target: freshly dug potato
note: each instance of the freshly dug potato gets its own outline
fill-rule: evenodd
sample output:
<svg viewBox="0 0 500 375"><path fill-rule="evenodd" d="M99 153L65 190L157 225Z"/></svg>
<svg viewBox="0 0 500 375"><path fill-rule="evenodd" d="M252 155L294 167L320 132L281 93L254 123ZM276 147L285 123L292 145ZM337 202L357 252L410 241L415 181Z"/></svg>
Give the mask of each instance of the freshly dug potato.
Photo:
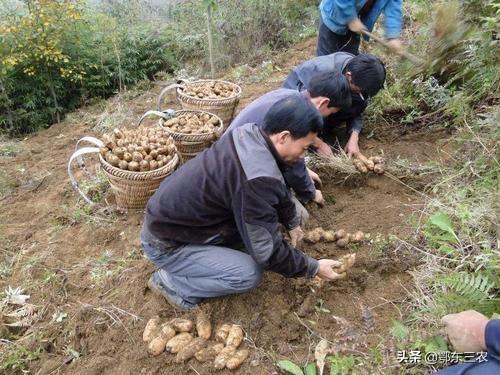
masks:
<svg viewBox="0 0 500 375"><path fill-rule="evenodd" d="M338 239L336 242L336 245L341 248L344 248L350 241L348 237L346 235L346 237Z"/></svg>
<svg viewBox="0 0 500 375"><path fill-rule="evenodd" d="M371 160L367 158L362 154L359 152L358 152L354 154L354 157L361 161L369 170L373 170L375 163Z"/></svg>
<svg viewBox="0 0 500 375"><path fill-rule="evenodd" d="M180 318L174 318L168 323L178 332L187 332L191 331L193 327L193 323L191 320Z"/></svg>
<svg viewBox="0 0 500 375"><path fill-rule="evenodd" d="M327 242L334 242L335 240L335 235L333 231L325 231L323 237L324 241Z"/></svg>
<svg viewBox="0 0 500 375"><path fill-rule="evenodd" d="M200 362L204 362L213 361L217 355L221 352L224 347L224 343L218 343L211 346L204 348L196 353L195 354L195 358Z"/></svg>
<svg viewBox="0 0 500 375"><path fill-rule="evenodd" d="M335 272L339 273L343 273L352 268L355 263L356 257L356 253L351 253L353 254L348 254L339 259L339 260L342 264L341 266L335 269Z"/></svg>
<svg viewBox="0 0 500 375"><path fill-rule="evenodd" d="M128 164L128 169L131 171L139 171L139 163L135 161L130 161Z"/></svg>
<svg viewBox="0 0 500 375"><path fill-rule="evenodd" d="M132 154L132 160L139 163L140 162L143 160L143 156L140 151L137 151L138 148L136 148L136 152L135 150Z"/></svg>
<svg viewBox="0 0 500 375"><path fill-rule="evenodd" d="M123 170L128 170L128 165L127 161L123 160L120 160L118 167Z"/></svg>
<svg viewBox="0 0 500 375"><path fill-rule="evenodd" d="M365 236L363 232L358 230L359 231L357 231L351 235L351 241L355 243L363 241L365 238Z"/></svg>
<svg viewBox="0 0 500 375"><path fill-rule="evenodd" d="M225 323L219 327L215 333L215 337L216 341L223 342L225 342L228 336L229 332L231 328L231 325Z"/></svg>
<svg viewBox="0 0 500 375"><path fill-rule="evenodd" d="M363 173L367 173L368 171L368 169L366 165L362 162L360 160L354 159L352 162L353 164L359 172Z"/></svg>
<svg viewBox="0 0 500 375"><path fill-rule="evenodd" d="M308 241L306 242L316 243L320 241L321 241L322 237L323 237L324 231L321 227L319 227L307 232L304 236L304 240Z"/></svg>
<svg viewBox="0 0 500 375"><path fill-rule="evenodd" d="M196 323L196 328L199 336L207 340L210 339L211 333L212 333L212 329L210 321L208 317L205 312L201 311L200 311L197 316Z"/></svg>
<svg viewBox="0 0 500 375"><path fill-rule="evenodd" d="M236 348L232 346L225 346L221 351L215 358L214 361L214 367L217 369L221 369L225 368L227 361L232 357L236 350Z"/></svg>
<svg viewBox="0 0 500 375"><path fill-rule="evenodd" d="M244 349L236 351L226 362L226 367L231 370L236 369L241 366L242 363L247 359L249 355L249 351L245 349Z"/></svg>
<svg viewBox="0 0 500 375"><path fill-rule="evenodd" d="M178 352L175 360L177 364L178 363L182 363L190 359L198 352L204 348L207 344L207 340L202 337L197 337L191 341Z"/></svg>
<svg viewBox="0 0 500 375"><path fill-rule="evenodd" d="M156 317L151 318L147 323L143 333L143 340L144 342L148 342L150 341L159 334L161 328L160 327L160 320L159 316L154 316Z"/></svg>
<svg viewBox="0 0 500 375"><path fill-rule="evenodd" d="M167 324L163 324L158 335L150 341L148 346L148 350L151 354L155 356L160 354L166 349L166 345L175 335L175 330Z"/></svg>
<svg viewBox="0 0 500 375"><path fill-rule="evenodd" d="M378 163L380 164L375 164L373 171L378 174L384 174L385 172L385 168L384 164Z"/></svg>
<svg viewBox="0 0 500 375"><path fill-rule="evenodd" d="M139 170L142 172L151 170L150 169L149 162L147 160L143 160L139 162Z"/></svg>
<svg viewBox="0 0 500 375"><path fill-rule="evenodd" d="M338 230L334 233L334 235L336 240L346 237L347 233L344 229L340 229Z"/></svg>
<svg viewBox="0 0 500 375"><path fill-rule="evenodd" d="M124 135L121 130L120 130L116 128L113 130L114 136L115 134L116 139L120 139L124 138Z"/></svg>
<svg viewBox="0 0 500 375"><path fill-rule="evenodd" d="M377 164L384 163L384 159L380 156L372 156L368 158L369 160L373 161L374 164Z"/></svg>
<svg viewBox="0 0 500 375"><path fill-rule="evenodd" d="M226 340L226 346L230 346L235 348L236 350L243 340L244 335L243 331L241 327L233 324L230 329Z"/></svg>
<svg viewBox="0 0 500 375"><path fill-rule="evenodd" d="M192 335L186 332L183 332L178 334L169 340L166 344L165 350L170 353L176 354L177 353L193 340L193 339Z"/></svg>

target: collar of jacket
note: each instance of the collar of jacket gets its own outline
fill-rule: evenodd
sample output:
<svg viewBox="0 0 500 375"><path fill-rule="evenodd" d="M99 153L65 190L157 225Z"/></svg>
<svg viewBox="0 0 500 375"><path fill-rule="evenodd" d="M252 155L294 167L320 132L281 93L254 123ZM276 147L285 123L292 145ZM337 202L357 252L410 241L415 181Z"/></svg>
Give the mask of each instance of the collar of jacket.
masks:
<svg viewBox="0 0 500 375"><path fill-rule="evenodd" d="M261 127L258 128L260 132L267 144L271 153L275 159L277 163L278 167L281 171L284 171L290 168L291 166L290 164L283 160L277 151L269 136Z"/></svg>

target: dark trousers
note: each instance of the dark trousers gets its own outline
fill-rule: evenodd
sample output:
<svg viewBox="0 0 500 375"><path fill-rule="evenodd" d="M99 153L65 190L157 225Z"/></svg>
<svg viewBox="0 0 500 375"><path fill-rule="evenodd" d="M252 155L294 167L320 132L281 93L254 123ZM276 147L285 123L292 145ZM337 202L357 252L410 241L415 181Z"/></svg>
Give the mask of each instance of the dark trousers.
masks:
<svg viewBox="0 0 500 375"><path fill-rule="evenodd" d="M347 52L355 55L359 55L360 35L349 30L345 35L337 34L331 31L323 22L323 21L320 15L320 24L318 38L316 55L319 56L328 55L337 52Z"/></svg>

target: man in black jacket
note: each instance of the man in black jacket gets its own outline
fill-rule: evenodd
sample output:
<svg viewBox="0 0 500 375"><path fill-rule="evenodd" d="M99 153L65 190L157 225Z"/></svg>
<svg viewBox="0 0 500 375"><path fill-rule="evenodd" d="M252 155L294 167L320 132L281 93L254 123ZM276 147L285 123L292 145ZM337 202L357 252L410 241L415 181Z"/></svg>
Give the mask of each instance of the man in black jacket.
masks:
<svg viewBox="0 0 500 375"><path fill-rule="evenodd" d="M298 222L295 206L282 174L287 165L301 159L322 128L322 117L310 102L291 96L275 103L267 113L262 128L249 123L234 130L165 179L148 203L141 238L145 254L160 269L151 276L148 284L151 289L165 297L169 303L178 308L188 310L196 306L202 299L246 292L254 288L260 283L263 271L267 270L279 273L286 277L320 277L329 281L341 277L331 269L340 263L330 259L315 260L294 247L303 234ZM280 223L290 232L292 246L282 237Z"/></svg>

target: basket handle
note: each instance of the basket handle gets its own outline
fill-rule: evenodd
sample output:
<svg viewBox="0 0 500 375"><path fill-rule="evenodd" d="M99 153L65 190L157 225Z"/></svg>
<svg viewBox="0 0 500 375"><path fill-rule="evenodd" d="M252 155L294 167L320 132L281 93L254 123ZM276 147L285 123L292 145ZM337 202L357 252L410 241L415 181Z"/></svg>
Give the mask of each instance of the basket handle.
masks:
<svg viewBox="0 0 500 375"><path fill-rule="evenodd" d="M85 142L91 143L93 145L99 148L104 147L104 143L100 140L94 137L88 136L86 136L77 141L75 148L75 153L79 148L80 143ZM85 164L82 155L79 155L76 159L77 163L80 168L85 170Z"/></svg>
<svg viewBox="0 0 500 375"><path fill-rule="evenodd" d="M175 110L171 109L166 109L168 110L162 111L150 110L144 113L139 121L138 126L142 123L143 120L151 115L154 115L166 120L168 120L174 117L175 117L176 113Z"/></svg>
<svg viewBox="0 0 500 375"><path fill-rule="evenodd" d="M82 156L86 154L99 153L100 149L96 147L82 147L74 152L71 156L68 162L67 170L73 187L82 197L86 202L92 206L94 206L98 203L93 202L80 188L78 183L71 170L71 165L74 160L83 160ZM79 142L84 140L83 137ZM91 138L93 137L88 137Z"/></svg>
<svg viewBox="0 0 500 375"><path fill-rule="evenodd" d="M173 89L182 88L186 87L185 86L181 84L172 84L166 87L161 91L157 100L157 110L161 112L161 108L162 100L163 96L169 91Z"/></svg>

